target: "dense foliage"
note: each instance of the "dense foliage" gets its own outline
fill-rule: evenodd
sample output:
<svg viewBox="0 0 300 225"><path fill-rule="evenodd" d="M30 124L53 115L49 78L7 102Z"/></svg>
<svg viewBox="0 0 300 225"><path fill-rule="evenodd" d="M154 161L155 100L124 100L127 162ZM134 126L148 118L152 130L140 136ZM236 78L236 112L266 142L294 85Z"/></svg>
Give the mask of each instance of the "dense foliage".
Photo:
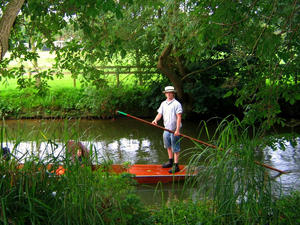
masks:
<svg viewBox="0 0 300 225"><path fill-rule="evenodd" d="M74 77L83 76L85 80L96 85L103 77L103 73L95 66L113 59L128 56L135 58L135 64L139 66L157 66L161 72L178 89L178 97L183 103L187 112L207 113L216 110L215 105L231 104L232 100L236 101L236 105L243 108L245 119L247 123L263 122L267 128L276 123L284 124L284 120L278 117L283 110L283 106L295 106L293 112L299 107L299 41L299 4L295 1L273 1L269 0L259 1L182 1L178 0L168 1L105 1L101 2L93 0L85 1L51 1L38 0L25 2L11 32L10 44L13 58L22 58L22 60L34 60L36 56L34 49L41 48L45 45L57 54L57 66L46 71L41 71L35 75L39 85L33 86L37 88L47 88L46 80L51 79L63 69L69 70ZM2 75L17 77L21 84L25 84L21 65L20 70L2 70ZM61 48L54 46L53 41L60 38L67 41L66 46ZM24 46L24 42L29 42L34 48L29 49ZM9 61L2 59L1 65L4 69ZM222 97L235 96L227 103ZM12 2L7 0L1 6L3 13L7 2Z"/></svg>

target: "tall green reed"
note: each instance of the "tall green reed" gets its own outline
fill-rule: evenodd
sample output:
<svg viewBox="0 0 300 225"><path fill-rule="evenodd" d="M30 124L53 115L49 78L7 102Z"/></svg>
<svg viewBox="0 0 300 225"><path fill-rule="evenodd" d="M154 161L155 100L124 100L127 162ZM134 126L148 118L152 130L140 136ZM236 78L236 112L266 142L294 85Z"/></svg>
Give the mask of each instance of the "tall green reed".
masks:
<svg viewBox="0 0 300 225"><path fill-rule="evenodd" d="M215 133L212 137L212 141L218 148L214 149L197 144L199 152L192 157L190 164L194 166L201 165L201 169L198 171L198 175L193 184L198 190L199 195L201 199L213 203L213 209L219 217L215 222L222 224L268 224L271 217L275 216L274 205L274 199L272 193L272 183L270 178L264 168L254 163L258 152L263 150L264 143L262 136L262 130L252 127L246 127L236 118L231 119L228 117L221 122L217 128Z"/></svg>
<svg viewBox="0 0 300 225"><path fill-rule="evenodd" d="M34 155L32 151L29 149L26 156L22 157L22 168L19 166L21 162L20 158L12 158L9 162L0 158L0 221L4 224L144 224L143 220L149 216L137 196L133 194L134 192L134 185L133 180L119 175L109 173L103 170L93 171L90 165L91 161L83 161L84 166L77 162L72 161L66 151L66 145L63 146L63 150L59 149L55 139L49 139L43 134L47 133L42 131L35 135L32 140L39 143L46 140L46 145L38 145L38 156ZM63 135L63 143L68 142L64 138L68 139L72 138L76 141L79 141L80 135L76 125L72 125L71 130L68 121L65 121L65 126ZM63 165L66 170L64 175L58 176L55 172L59 165ZM8 138L4 123L2 124L1 143L6 144L2 141ZM97 153L90 146L91 156L94 163L99 163ZM47 150L42 147L47 148L51 148L53 153L43 158L37 157ZM23 141L20 137L15 143L12 152L16 151L19 143ZM55 151L61 151L55 156ZM52 168L48 167L51 162Z"/></svg>

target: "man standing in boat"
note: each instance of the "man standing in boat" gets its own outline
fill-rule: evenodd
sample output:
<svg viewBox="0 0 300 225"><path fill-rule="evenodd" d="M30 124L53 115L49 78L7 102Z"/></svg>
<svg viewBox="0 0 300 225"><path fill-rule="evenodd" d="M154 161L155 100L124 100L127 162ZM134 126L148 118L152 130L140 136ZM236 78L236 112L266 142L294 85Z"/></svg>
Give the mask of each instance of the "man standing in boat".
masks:
<svg viewBox="0 0 300 225"><path fill-rule="evenodd" d="M164 127L169 130L174 131L174 133L169 132L164 130L163 137L164 146L168 151L169 161L161 166L164 168L171 168L168 173L175 173L179 171L179 165L178 165L180 149L180 129L182 125L181 122L182 112L183 112L181 104L175 99L175 90L173 86L167 86L163 92L166 96L166 100L162 102L158 110L157 109L158 114L152 122L153 124L157 125L157 123L163 116Z"/></svg>

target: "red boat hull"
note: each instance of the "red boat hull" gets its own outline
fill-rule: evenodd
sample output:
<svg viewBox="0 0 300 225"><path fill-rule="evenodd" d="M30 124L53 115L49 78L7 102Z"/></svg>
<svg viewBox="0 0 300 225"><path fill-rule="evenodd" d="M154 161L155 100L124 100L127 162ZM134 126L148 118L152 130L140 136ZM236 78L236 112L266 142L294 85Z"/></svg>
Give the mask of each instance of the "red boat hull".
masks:
<svg viewBox="0 0 300 225"><path fill-rule="evenodd" d="M127 173L131 174L133 179L135 179L138 183L143 184L155 184L160 182L162 183L166 183L185 180L186 178L191 177L196 175L196 171L189 171L185 165L179 165L180 171L173 174L169 172L170 168L164 168L160 165L150 164L135 164L130 166L118 165L110 165L107 169L109 172L117 174ZM47 170L59 176L65 174L66 170L62 165L57 167L50 164L47 166ZM92 168L93 171L102 170L107 170L101 165L93 165ZM23 168L23 163L18 166L19 169Z"/></svg>
<svg viewBox="0 0 300 225"><path fill-rule="evenodd" d="M164 168L160 165L139 164L135 164L130 166L126 169L121 165L112 165L112 168L113 172L118 173L118 174L126 172L133 175L133 177L138 183L143 184L155 184L159 182L163 183L167 183L176 181L180 181L184 180L188 177L194 176L196 174L194 173L190 173L187 169L185 165L180 165L179 167L180 171L176 173L172 174L173 173L169 173L170 168Z"/></svg>

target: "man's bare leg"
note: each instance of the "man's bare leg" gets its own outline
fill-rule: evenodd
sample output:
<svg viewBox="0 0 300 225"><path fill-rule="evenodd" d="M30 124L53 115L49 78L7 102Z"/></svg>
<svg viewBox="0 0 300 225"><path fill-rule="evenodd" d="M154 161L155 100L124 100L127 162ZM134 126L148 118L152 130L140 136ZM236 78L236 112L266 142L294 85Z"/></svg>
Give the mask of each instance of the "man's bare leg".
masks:
<svg viewBox="0 0 300 225"><path fill-rule="evenodd" d="M174 154L174 163L178 163L179 161L179 153L181 152L177 152L175 153Z"/></svg>

